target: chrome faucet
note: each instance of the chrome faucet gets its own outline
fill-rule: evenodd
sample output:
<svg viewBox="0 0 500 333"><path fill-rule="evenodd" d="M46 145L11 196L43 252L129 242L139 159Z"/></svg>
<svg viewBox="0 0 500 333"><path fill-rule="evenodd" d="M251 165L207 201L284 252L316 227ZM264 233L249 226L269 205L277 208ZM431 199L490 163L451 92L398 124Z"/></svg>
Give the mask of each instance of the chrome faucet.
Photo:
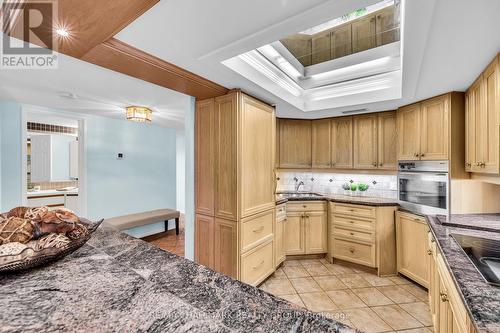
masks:
<svg viewBox="0 0 500 333"><path fill-rule="evenodd" d="M305 185L303 181L300 181L297 185L296 183L295 190L297 192L298 192L301 185Z"/></svg>

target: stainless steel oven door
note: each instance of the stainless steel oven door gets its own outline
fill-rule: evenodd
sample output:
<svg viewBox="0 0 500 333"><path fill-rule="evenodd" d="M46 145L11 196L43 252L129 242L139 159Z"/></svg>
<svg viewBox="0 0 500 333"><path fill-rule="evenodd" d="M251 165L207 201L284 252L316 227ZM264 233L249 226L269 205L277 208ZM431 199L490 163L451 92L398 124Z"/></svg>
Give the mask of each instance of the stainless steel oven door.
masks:
<svg viewBox="0 0 500 333"><path fill-rule="evenodd" d="M449 207L449 177L448 173L423 172L399 172L398 177L398 192L400 206L416 213L427 214L437 214L448 215Z"/></svg>

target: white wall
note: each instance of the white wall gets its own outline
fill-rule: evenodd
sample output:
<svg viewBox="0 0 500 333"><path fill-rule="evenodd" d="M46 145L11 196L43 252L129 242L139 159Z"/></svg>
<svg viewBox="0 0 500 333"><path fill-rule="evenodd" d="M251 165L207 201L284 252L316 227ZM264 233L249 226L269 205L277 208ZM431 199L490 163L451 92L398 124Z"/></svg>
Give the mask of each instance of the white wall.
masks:
<svg viewBox="0 0 500 333"><path fill-rule="evenodd" d="M183 215L185 212L185 151L185 138L184 131L180 131L178 130L176 134L176 187L177 193L176 200L177 204L177 208Z"/></svg>

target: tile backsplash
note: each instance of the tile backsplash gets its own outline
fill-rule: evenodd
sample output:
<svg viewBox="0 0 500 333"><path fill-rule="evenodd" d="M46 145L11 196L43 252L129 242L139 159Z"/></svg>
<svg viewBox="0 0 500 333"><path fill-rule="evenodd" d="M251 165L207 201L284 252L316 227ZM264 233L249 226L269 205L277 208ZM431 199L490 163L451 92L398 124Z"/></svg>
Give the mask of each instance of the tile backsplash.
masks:
<svg viewBox="0 0 500 333"><path fill-rule="evenodd" d="M300 191L307 191L328 194L346 194L341 185L348 183L364 183L369 185L369 189L366 192L366 196L388 198L393 199L397 199L397 175L380 175L356 173L334 173L303 171L303 172L277 171L277 192L288 191L295 191L296 186L301 180L305 183L300 187Z"/></svg>

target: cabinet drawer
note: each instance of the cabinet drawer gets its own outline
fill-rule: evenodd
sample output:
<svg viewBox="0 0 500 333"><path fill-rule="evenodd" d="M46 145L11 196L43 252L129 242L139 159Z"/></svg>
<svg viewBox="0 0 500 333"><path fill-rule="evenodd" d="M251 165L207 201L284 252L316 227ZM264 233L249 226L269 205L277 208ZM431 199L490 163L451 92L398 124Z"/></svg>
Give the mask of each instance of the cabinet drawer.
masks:
<svg viewBox="0 0 500 333"><path fill-rule="evenodd" d="M257 214L248 218L242 219L241 244L242 253L247 251L253 247L261 243L266 239L272 238L273 234L273 222L274 217L273 210L271 210L266 212Z"/></svg>
<svg viewBox="0 0 500 333"><path fill-rule="evenodd" d="M369 220L353 218L345 217L346 216L333 215L332 220L334 225L341 226L351 229L362 230L375 230L375 224L374 220Z"/></svg>
<svg viewBox="0 0 500 333"><path fill-rule="evenodd" d="M278 221L282 221L282 220L286 219L286 204L282 204L278 206L276 206L276 218Z"/></svg>
<svg viewBox="0 0 500 333"><path fill-rule="evenodd" d="M342 228L335 226L333 228L333 235L354 240L362 241L372 243L374 243L375 238L373 233L369 232L352 230Z"/></svg>
<svg viewBox="0 0 500 333"><path fill-rule="evenodd" d="M336 214L342 214L352 216L370 218L376 218L376 208L368 206L358 205L343 204L335 203L333 206L332 212Z"/></svg>
<svg viewBox="0 0 500 333"><path fill-rule="evenodd" d="M31 207L47 206L52 207L59 208L64 207L64 196L62 195L60 196L48 196L32 197L28 197L27 202L28 206Z"/></svg>
<svg viewBox="0 0 500 333"><path fill-rule="evenodd" d="M244 255L242 255L241 262L241 280L246 283L255 286L264 280L268 276L274 272L273 257L273 243L272 241L258 247Z"/></svg>
<svg viewBox="0 0 500 333"><path fill-rule="evenodd" d="M326 209L326 203L323 201L302 201L300 202L288 203L287 206L286 210L289 212L296 212L301 211L299 212L308 211L325 211Z"/></svg>
<svg viewBox="0 0 500 333"><path fill-rule="evenodd" d="M333 253L333 257L344 260L368 266L372 267L376 267L375 258L375 246L368 244L364 244L341 239L334 237L332 241Z"/></svg>

